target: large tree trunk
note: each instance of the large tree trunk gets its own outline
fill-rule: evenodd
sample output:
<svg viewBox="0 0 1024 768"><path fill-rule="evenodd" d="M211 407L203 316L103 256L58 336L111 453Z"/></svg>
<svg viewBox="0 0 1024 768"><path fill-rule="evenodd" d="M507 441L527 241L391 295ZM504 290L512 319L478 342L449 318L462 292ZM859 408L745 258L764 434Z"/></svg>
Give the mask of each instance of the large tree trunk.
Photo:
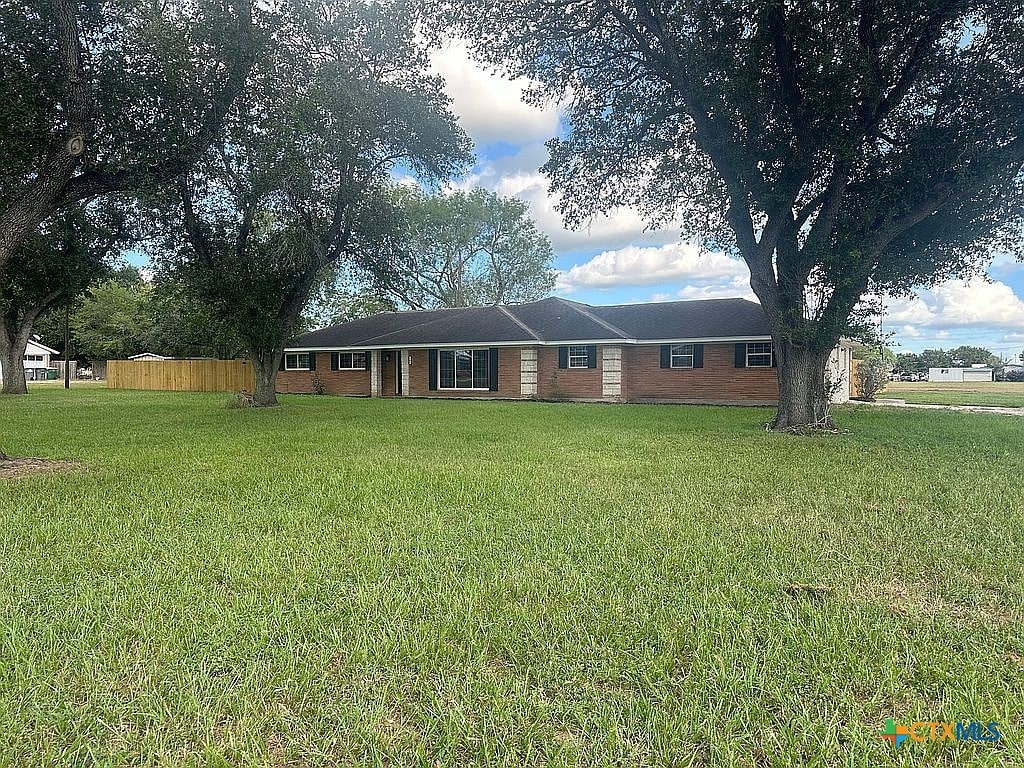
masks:
<svg viewBox="0 0 1024 768"><path fill-rule="evenodd" d="M830 393L826 390L825 371L831 350L821 350L804 346L797 346L785 340L775 342L779 377L779 400L778 411L771 427L777 431L799 431L816 428L831 429L835 426L830 414Z"/></svg>
<svg viewBox="0 0 1024 768"><path fill-rule="evenodd" d="M27 394L27 387L24 364L24 357L31 326L13 330L6 328L4 323L0 320L0 366L3 382L0 394Z"/></svg>
<svg viewBox="0 0 1024 768"><path fill-rule="evenodd" d="M278 406L276 395L276 379L280 364L282 349L264 350L251 353L251 360L253 365L255 381L255 390L253 394L253 406L258 407Z"/></svg>

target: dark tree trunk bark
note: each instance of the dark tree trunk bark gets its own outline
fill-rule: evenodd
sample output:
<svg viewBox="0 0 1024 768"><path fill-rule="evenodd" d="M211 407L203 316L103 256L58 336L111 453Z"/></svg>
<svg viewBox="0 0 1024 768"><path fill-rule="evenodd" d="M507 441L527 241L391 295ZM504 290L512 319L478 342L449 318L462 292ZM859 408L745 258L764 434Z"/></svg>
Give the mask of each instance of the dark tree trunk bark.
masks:
<svg viewBox="0 0 1024 768"><path fill-rule="evenodd" d="M258 407L268 407L278 405L276 394L276 378L278 373L282 352L281 348L274 350L265 350L251 354L251 360L253 365L255 382L255 390L253 394L253 406Z"/></svg>
<svg viewBox="0 0 1024 768"><path fill-rule="evenodd" d="M830 416L830 396L825 383L825 371L831 351L795 345L786 341L775 341L779 378L779 406L771 428L777 431L795 431L814 428L834 429L835 425Z"/></svg>
<svg viewBox="0 0 1024 768"><path fill-rule="evenodd" d="M24 357L31 326L20 328L13 331L0 322L0 367L2 371L3 384L0 394L27 394L27 386L24 365Z"/></svg>

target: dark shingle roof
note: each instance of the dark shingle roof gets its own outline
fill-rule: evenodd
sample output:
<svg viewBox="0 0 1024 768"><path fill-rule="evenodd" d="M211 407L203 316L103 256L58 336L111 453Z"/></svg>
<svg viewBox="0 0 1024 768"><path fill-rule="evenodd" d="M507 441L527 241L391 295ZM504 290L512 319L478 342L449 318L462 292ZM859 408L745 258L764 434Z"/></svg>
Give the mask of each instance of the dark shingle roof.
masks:
<svg viewBox="0 0 1024 768"><path fill-rule="evenodd" d="M344 348L467 343L494 343L622 340L626 341L760 337L770 335L760 304L743 299L721 299L610 306L593 306L554 297L527 304L383 313L302 334L293 340L288 348Z"/></svg>
<svg viewBox="0 0 1024 768"><path fill-rule="evenodd" d="M661 339L765 336L770 334L764 312L760 304L743 299L729 298L642 304L590 307L591 313L621 329L633 339Z"/></svg>

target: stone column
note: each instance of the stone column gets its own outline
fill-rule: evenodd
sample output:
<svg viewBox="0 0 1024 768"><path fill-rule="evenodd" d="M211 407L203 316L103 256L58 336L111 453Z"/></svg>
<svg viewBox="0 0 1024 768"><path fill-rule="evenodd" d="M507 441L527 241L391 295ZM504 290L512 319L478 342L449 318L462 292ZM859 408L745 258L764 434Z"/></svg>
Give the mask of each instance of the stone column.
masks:
<svg viewBox="0 0 1024 768"><path fill-rule="evenodd" d="M602 398L610 401L620 401L622 397L622 348L617 346L604 346L602 350Z"/></svg>
<svg viewBox="0 0 1024 768"><path fill-rule="evenodd" d="M536 347L524 347L520 349L521 359L521 396L526 397L536 397L538 393L538 369L537 365L538 361Z"/></svg>
<svg viewBox="0 0 1024 768"><path fill-rule="evenodd" d="M371 363L370 367L371 373L371 382L370 391L371 397L381 397L381 370L382 356L380 350L372 350L368 353L371 355Z"/></svg>
<svg viewBox="0 0 1024 768"><path fill-rule="evenodd" d="M409 378L410 354L408 349L403 349L398 351L401 374L401 380L402 396L409 396Z"/></svg>

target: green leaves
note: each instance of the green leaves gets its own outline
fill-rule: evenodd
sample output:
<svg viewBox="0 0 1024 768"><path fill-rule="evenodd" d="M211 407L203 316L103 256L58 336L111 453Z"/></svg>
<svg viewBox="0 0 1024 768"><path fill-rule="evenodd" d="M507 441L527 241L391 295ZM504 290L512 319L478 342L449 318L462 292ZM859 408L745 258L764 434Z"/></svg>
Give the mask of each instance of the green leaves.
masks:
<svg viewBox="0 0 1024 768"><path fill-rule="evenodd" d="M365 265L379 289L409 307L422 308L521 303L543 298L554 289L553 252L547 237L536 226L525 203L513 198L504 198L480 188L465 192L458 190L441 195L428 195L417 189L402 187L393 191L392 202L400 228L400 236L371 244L377 253Z"/></svg>
<svg viewBox="0 0 1024 768"><path fill-rule="evenodd" d="M469 141L457 125L438 80L428 73L425 44L415 35L416 17L405 3L338 2L323 6L298 0L279 7L270 41L252 71L247 86L224 119L222 140L210 149L180 183L170 205L161 202L159 257L196 299L243 339L251 352L271 361L291 334L315 284L339 263L371 258L365 244L392 235L395 222L385 196L396 167L430 185L446 180L469 161Z"/></svg>

